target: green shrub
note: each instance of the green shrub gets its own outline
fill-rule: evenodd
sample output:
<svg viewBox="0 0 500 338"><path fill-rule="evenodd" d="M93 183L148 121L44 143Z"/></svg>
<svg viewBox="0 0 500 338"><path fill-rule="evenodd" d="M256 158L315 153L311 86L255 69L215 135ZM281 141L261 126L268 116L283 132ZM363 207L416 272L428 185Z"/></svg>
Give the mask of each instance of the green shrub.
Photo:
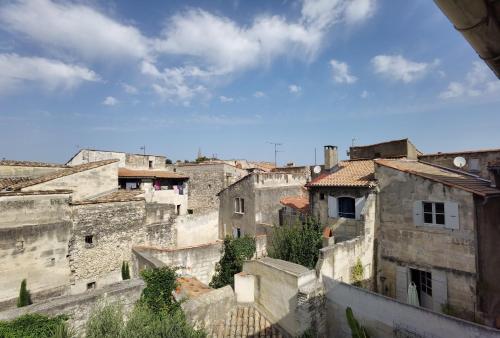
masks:
<svg viewBox="0 0 500 338"><path fill-rule="evenodd" d="M117 304L107 304L95 309L91 314L86 324L86 338L120 338L123 325L123 316L122 307Z"/></svg>
<svg viewBox="0 0 500 338"><path fill-rule="evenodd" d="M38 314L26 314L10 321L0 321L0 337L5 338L51 338L55 336L57 331L61 325L65 326L65 322L68 318L66 315L61 315L54 317L50 317Z"/></svg>
<svg viewBox="0 0 500 338"><path fill-rule="evenodd" d="M153 312L158 313L165 310L168 312L176 309L179 307L178 303L174 300L172 292L177 288L177 277L176 268L164 267L159 268L147 269L141 272L141 276L146 284L141 296L141 301L147 305Z"/></svg>
<svg viewBox="0 0 500 338"><path fill-rule="evenodd" d="M17 302L17 307L23 307L32 304L30 292L27 288L27 283L26 279L23 279L21 283L18 301Z"/></svg>
<svg viewBox="0 0 500 338"><path fill-rule="evenodd" d="M369 338L369 336L366 330L363 326L362 327L354 316L352 309L348 306L346 309L346 317L351 330L352 336L352 338Z"/></svg>
<svg viewBox="0 0 500 338"><path fill-rule="evenodd" d="M234 275L242 271L243 262L252 258L256 250L255 239L245 235L244 237L236 238L226 237L224 240L222 255L220 261L216 264L215 273L209 285L211 288L219 288L228 285L234 286Z"/></svg>
<svg viewBox="0 0 500 338"><path fill-rule="evenodd" d="M130 272L128 262L124 261L123 260L121 270L122 280L126 280L130 279Z"/></svg>
<svg viewBox="0 0 500 338"><path fill-rule="evenodd" d="M275 227L268 241L267 251L270 257L287 261L302 265L311 269L315 267L317 261L319 256L319 251L322 247L322 229L319 223L312 219L308 219L305 225L283 226Z"/></svg>
<svg viewBox="0 0 500 338"><path fill-rule="evenodd" d="M358 258L356 264L352 267L351 272L351 283L356 286L361 286L363 281L364 271L360 258Z"/></svg>

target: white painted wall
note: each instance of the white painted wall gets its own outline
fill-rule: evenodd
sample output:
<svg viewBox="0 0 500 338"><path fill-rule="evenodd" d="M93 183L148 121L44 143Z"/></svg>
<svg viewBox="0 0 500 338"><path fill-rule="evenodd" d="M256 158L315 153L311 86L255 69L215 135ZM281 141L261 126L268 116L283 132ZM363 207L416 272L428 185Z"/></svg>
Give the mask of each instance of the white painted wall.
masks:
<svg viewBox="0 0 500 338"><path fill-rule="evenodd" d="M186 215L180 216L175 219L174 228L176 229L177 237L177 247L181 248L200 245L215 242L218 238L218 211L214 211L206 214Z"/></svg>

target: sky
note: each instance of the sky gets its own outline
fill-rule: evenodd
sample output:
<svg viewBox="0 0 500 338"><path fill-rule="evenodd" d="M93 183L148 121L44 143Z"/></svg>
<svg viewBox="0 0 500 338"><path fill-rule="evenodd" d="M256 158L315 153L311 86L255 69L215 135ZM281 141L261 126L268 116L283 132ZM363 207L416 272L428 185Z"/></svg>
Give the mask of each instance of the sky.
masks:
<svg viewBox="0 0 500 338"><path fill-rule="evenodd" d="M432 1L344 0L311 0L99 1L2 0L0 4L0 158L64 163L81 148L110 150L140 153L145 145L147 153L164 155L173 160L193 160L200 149L203 155L227 159L274 160L274 142L281 143L278 163L314 164L316 148L318 164L322 162L323 145L337 145L343 159L350 144L363 145L407 137L423 152L454 151L500 147L500 82Z"/></svg>

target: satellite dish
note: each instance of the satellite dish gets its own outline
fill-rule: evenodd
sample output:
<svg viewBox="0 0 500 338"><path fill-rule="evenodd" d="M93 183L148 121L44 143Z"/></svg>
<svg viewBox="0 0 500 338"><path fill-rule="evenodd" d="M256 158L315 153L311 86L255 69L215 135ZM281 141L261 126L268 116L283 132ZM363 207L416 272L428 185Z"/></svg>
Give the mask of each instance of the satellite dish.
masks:
<svg viewBox="0 0 500 338"><path fill-rule="evenodd" d="M316 174L319 174L321 171L321 167L318 165L317 165L313 168L313 172Z"/></svg>
<svg viewBox="0 0 500 338"><path fill-rule="evenodd" d="M466 159L463 157L462 157L459 156L454 158L453 163L457 168L463 168L466 164Z"/></svg>

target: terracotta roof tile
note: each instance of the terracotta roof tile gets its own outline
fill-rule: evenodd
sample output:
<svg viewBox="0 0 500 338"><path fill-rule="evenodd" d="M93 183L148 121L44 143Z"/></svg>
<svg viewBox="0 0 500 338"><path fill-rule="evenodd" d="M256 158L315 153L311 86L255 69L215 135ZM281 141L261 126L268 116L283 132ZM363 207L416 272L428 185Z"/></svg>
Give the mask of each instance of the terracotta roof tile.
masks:
<svg viewBox="0 0 500 338"><path fill-rule="evenodd" d="M118 173L118 177L141 178L159 178L182 179L187 179L190 177L183 175L177 173L164 170L134 170L126 168L119 168Z"/></svg>
<svg viewBox="0 0 500 338"><path fill-rule="evenodd" d="M374 175L375 169L373 160L351 160L347 161L340 161L337 170L333 172L321 175L306 185L308 187L371 187L375 185L375 180Z"/></svg>
<svg viewBox="0 0 500 338"><path fill-rule="evenodd" d="M436 181L445 185L464 190L481 196L492 195L500 195L500 189L497 189L490 186L490 182L475 176L438 166L417 161L407 160L399 160L379 159L374 161L378 164Z"/></svg>
<svg viewBox="0 0 500 338"><path fill-rule="evenodd" d="M6 178L1 178L0 181L0 191L10 186L21 182L24 182L28 181L32 179L31 177L10 177Z"/></svg>
<svg viewBox="0 0 500 338"><path fill-rule="evenodd" d="M59 178L88 170L120 161L112 158L112 160L107 160L92 162L74 166L58 171L20 182L11 185L3 188L9 190L19 190L31 186L39 184L53 180Z"/></svg>
<svg viewBox="0 0 500 338"><path fill-rule="evenodd" d="M303 196L288 196L290 197L285 197L280 200L280 203L284 205L297 210L301 212L302 213L308 213L309 209L309 200L307 197Z"/></svg>
<svg viewBox="0 0 500 338"><path fill-rule="evenodd" d="M145 192L141 190L119 190L108 194L101 196L97 198L91 199L75 202L73 204L86 204L105 203L118 202L139 201L143 201L145 197L136 197Z"/></svg>
<svg viewBox="0 0 500 338"><path fill-rule="evenodd" d="M47 163L43 162L31 161L26 161L6 160L0 160L0 166L14 166L35 167L49 167L64 168L68 168L68 166L61 164Z"/></svg>

